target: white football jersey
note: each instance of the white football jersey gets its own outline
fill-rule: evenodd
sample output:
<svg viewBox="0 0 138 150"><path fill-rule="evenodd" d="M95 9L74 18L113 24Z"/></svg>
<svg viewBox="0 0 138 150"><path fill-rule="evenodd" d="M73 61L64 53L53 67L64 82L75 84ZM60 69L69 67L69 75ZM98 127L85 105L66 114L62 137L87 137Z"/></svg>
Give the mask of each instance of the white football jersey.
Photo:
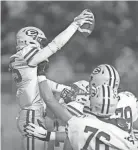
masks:
<svg viewBox="0 0 138 150"><path fill-rule="evenodd" d="M84 106L82 104L75 101L71 101L73 102L69 102L69 103L64 105L65 107L65 109L66 107L68 111L74 116L79 116L83 115L83 108Z"/></svg>
<svg viewBox="0 0 138 150"><path fill-rule="evenodd" d="M87 115L88 113L88 115L91 114L90 101L91 100L87 101L85 105L84 104L83 113Z"/></svg>
<svg viewBox="0 0 138 150"><path fill-rule="evenodd" d="M18 103L21 108L27 107L29 106L42 104L44 103L42 99L40 98L39 89L37 78L37 66L33 66L33 67L28 66L28 62L37 54L39 50L34 46L29 45L29 46L26 47L19 51L15 54L10 57L10 67L12 72L12 76L16 84L17 88L17 93L16 95Z"/></svg>
<svg viewBox="0 0 138 150"><path fill-rule="evenodd" d="M131 129L133 126L133 122L137 120L138 116L138 111L136 101L136 99L131 96L130 96L126 94L123 93L125 92L121 92L118 97L119 99L115 113L116 116L121 117L125 119L126 119L129 124L127 125L129 125L129 129Z"/></svg>
<svg viewBox="0 0 138 150"><path fill-rule="evenodd" d="M68 121L68 125L67 130L69 139L72 146L73 150L119 150L137 150L137 146L135 142L135 141L132 140L129 134L118 127L114 125L100 120L96 117L92 115L88 115L90 116L84 116L78 117L74 116Z"/></svg>

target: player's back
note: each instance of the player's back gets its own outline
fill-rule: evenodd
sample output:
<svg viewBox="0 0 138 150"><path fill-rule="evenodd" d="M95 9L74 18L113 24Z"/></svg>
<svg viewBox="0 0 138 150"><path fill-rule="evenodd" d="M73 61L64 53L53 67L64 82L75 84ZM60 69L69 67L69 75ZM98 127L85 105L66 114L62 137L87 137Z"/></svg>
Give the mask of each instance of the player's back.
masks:
<svg viewBox="0 0 138 150"><path fill-rule="evenodd" d="M123 150L137 150L136 147L136 145L131 140L129 141L130 136L129 135L126 131L124 131L118 127L114 125L100 120L96 117L92 115L88 116L76 117L75 116L71 118L68 122L68 136L70 140L72 146L74 150L114 150L118 149Z"/></svg>
<svg viewBox="0 0 138 150"><path fill-rule="evenodd" d="M42 101L39 94L39 89L37 79L37 68L36 66L32 67L28 66L28 63L32 58L38 51L38 50L36 47L32 46L28 46L19 51L15 54L10 57L10 67L12 74L12 76L16 84L17 88L17 93L16 95L18 103L20 106L22 108L34 105L38 105L43 102Z"/></svg>
<svg viewBox="0 0 138 150"><path fill-rule="evenodd" d="M129 125L129 126L130 131L133 125L133 122L136 121L137 117L138 119L138 112L137 108L136 99L133 95L130 94L132 93L126 92L121 92L118 97L119 99L115 113L117 116L123 118L127 120L125 121L127 121Z"/></svg>

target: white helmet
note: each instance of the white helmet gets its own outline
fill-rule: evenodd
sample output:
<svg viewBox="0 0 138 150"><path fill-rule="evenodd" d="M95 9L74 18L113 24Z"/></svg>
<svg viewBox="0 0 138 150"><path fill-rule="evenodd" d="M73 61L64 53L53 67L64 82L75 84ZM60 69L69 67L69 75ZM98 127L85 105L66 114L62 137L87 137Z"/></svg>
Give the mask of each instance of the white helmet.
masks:
<svg viewBox="0 0 138 150"><path fill-rule="evenodd" d="M116 98L116 94L114 94L114 90L109 86L105 85L99 85L101 86L97 86L95 90L92 90L94 91L89 94L91 94L90 97L90 102L92 113L93 113L98 116L103 117L108 117L114 114L114 112L115 112L118 101L117 96Z"/></svg>
<svg viewBox="0 0 138 150"><path fill-rule="evenodd" d="M128 97L136 98L137 99L135 95L132 93L128 91L123 91L125 92L121 92L118 94L123 94L127 96Z"/></svg>
<svg viewBox="0 0 138 150"><path fill-rule="evenodd" d="M67 89L63 89L63 91L61 93L60 97L64 99L65 103L72 102L70 101L75 101L83 104L86 103L86 102L89 98L89 82L84 80L83 80L76 82L71 85L71 90Z"/></svg>
<svg viewBox="0 0 138 150"><path fill-rule="evenodd" d="M18 31L17 36L16 34L17 40L17 51L21 50L22 48L29 45L30 44L34 44L39 48L43 48L45 45L46 47L47 39L44 33L39 29L35 27L33 27L29 26L31 27L25 27Z"/></svg>
<svg viewBox="0 0 138 150"><path fill-rule="evenodd" d="M120 92L118 95L118 101L122 99L128 99L137 101L137 100L136 96L132 93L128 91L123 91L125 92Z"/></svg>
<svg viewBox="0 0 138 150"><path fill-rule="evenodd" d="M89 82L85 80L81 80L79 81L78 81L74 83L73 82L73 87L75 84L78 88L79 89L80 89L85 92L87 92L85 93L89 92Z"/></svg>
<svg viewBox="0 0 138 150"><path fill-rule="evenodd" d="M84 80L80 80L80 81L73 83L72 87L76 88L76 91L74 99L75 101L84 105L88 100L89 102L89 82Z"/></svg>
<svg viewBox="0 0 138 150"><path fill-rule="evenodd" d="M108 85L112 87L116 93L117 95L117 91L120 83L120 78L119 74L116 69L112 66L107 64L103 64L101 65L100 65L94 69L91 75L90 83L90 87L94 86L95 87L99 86L100 85Z"/></svg>

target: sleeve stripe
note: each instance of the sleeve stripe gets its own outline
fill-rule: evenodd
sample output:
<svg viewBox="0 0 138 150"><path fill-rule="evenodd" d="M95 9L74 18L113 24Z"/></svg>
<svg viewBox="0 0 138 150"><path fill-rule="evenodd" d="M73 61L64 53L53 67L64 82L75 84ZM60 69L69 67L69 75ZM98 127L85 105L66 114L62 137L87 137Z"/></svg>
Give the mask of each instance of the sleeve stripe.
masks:
<svg viewBox="0 0 138 150"><path fill-rule="evenodd" d="M32 58L39 50L37 50L27 59L27 63L29 63L29 62Z"/></svg>
<svg viewBox="0 0 138 150"><path fill-rule="evenodd" d="M83 115L83 113L82 113L77 109L70 105L67 105L67 108L69 108L73 110L80 115Z"/></svg>
<svg viewBox="0 0 138 150"><path fill-rule="evenodd" d="M85 109L91 110L91 108L87 106L84 106L84 110Z"/></svg>
<svg viewBox="0 0 138 150"><path fill-rule="evenodd" d="M93 113L91 111L83 110L83 113L93 115Z"/></svg>
<svg viewBox="0 0 138 150"><path fill-rule="evenodd" d="M24 60L28 55L29 57L29 53L30 54L34 51L38 49L35 47L31 49L24 57Z"/></svg>

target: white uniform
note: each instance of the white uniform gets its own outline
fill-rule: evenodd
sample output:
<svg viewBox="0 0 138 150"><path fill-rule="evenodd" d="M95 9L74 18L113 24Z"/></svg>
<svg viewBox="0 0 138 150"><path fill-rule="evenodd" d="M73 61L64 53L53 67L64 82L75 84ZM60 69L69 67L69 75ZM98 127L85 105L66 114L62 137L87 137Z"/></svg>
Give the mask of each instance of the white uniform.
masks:
<svg viewBox="0 0 138 150"><path fill-rule="evenodd" d="M115 113L118 117L122 117L122 118L126 119L129 124L127 125L129 125L129 129L132 129L133 125L133 121L134 122L137 120L138 116L138 111L136 101L136 99L132 97L130 97L125 94L119 93L119 101L117 105L117 108Z"/></svg>
<svg viewBox="0 0 138 150"><path fill-rule="evenodd" d="M130 136L127 132L112 124L107 123L100 120L96 117L92 115L85 117L87 116L77 117L73 116L68 122L68 136L73 149L74 150L118 150L116 149L123 150L137 150L137 146L135 142L130 140Z"/></svg>
<svg viewBox="0 0 138 150"><path fill-rule="evenodd" d="M45 108L46 106L44 102L41 98L39 92L39 88L37 78L37 65L36 65L32 67L28 65L28 64L39 51L35 46L31 45L29 45L10 57L10 68L12 72L12 76L16 84L17 88L17 95L16 93L17 102L22 110L19 112L19 116L17 120L17 126L19 130L22 134L23 135L25 134L23 126L29 122L30 122L34 123L38 125L38 118L44 125L45 119L44 120L45 114ZM45 143L42 141L38 141L33 137L31 138L33 139L24 137L25 145L25 150L34 150L34 148L42 150L46 149L45 148ZM37 144L36 145L36 140L37 142Z"/></svg>
<svg viewBox="0 0 138 150"><path fill-rule="evenodd" d="M17 96L17 102L21 108L29 107L29 106L41 104L43 103L42 99L40 98L39 91L38 83L37 78L37 68L36 66L32 67L28 66L28 63L39 50L36 47L32 46L27 46L22 50L18 52L10 57L10 67L12 70L12 75L17 87L17 93L16 98Z"/></svg>

